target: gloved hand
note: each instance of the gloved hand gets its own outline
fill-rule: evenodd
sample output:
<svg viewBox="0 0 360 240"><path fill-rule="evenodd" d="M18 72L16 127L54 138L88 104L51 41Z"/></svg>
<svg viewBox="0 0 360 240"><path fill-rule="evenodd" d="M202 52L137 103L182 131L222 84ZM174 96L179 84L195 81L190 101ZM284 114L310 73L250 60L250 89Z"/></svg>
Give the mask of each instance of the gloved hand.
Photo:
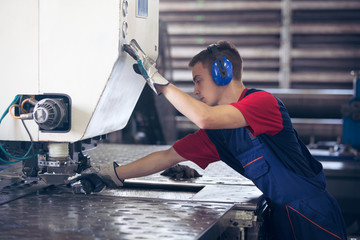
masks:
<svg viewBox="0 0 360 240"><path fill-rule="evenodd" d="M168 80L165 79L158 71L156 67L156 62L145 54L135 39L134 39L130 41L130 44L124 44L123 48L125 52L126 52L131 56L137 61L137 64L134 64L133 67L136 73L140 74L143 76L147 83L158 96L160 94L156 88L156 84L157 85L165 86L169 84Z"/></svg>
<svg viewBox="0 0 360 240"><path fill-rule="evenodd" d="M171 179L178 180L187 180L189 179L201 177L203 175L201 175L194 169L184 165L177 164L167 169L163 172L162 171L161 175L170 177Z"/></svg>
<svg viewBox="0 0 360 240"><path fill-rule="evenodd" d="M87 194L94 192L99 192L107 187L111 188L115 188L123 186L124 181L117 176L115 168L119 165L115 162L107 164L93 167L91 167L83 171L80 176L75 178L70 181L70 184L80 181L82 186L83 191Z"/></svg>

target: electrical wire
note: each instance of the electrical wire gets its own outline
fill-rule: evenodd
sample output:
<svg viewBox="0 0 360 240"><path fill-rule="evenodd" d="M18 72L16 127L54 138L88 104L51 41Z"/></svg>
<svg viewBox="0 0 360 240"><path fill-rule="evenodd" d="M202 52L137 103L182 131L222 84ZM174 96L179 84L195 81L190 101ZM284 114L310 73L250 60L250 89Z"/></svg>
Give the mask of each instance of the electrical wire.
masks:
<svg viewBox="0 0 360 240"><path fill-rule="evenodd" d="M4 163L10 164L14 164L24 160L27 160L36 156L40 154L41 153L32 154L34 155L27 156L31 150L32 148L32 144L29 148L26 154L22 157L17 157L12 155L6 151L2 145L0 145L0 149L4 152L5 155L12 159L15 159L15 161L10 161L0 158L0 161Z"/></svg>
<svg viewBox="0 0 360 240"><path fill-rule="evenodd" d="M31 143L29 148L25 154L24 156L20 157L11 155L2 145L3 144L0 144L0 148L6 156L7 156L12 159L15 159L15 161L8 161L4 159L0 158L0 161L5 163L10 164L18 163L18 162L32 158L38 155L40 153L34 153L33 144L34 144L33 139L26 125L22 119L21 120L23 125L30 139ZM0 124L7 114L8 113L14 117L18 117L17 116L13 116L11 112L11 109L16 106L20 108L19 104L16 104L20 97L21 96L17 95L3 114L0 119ZM22 103L21 106L26 102L26 98ZM29 156L29 155L32 150L33 152L33 154Z"/></svg>
<svg viewBox="0 0 360 240"><path fill-rule="evenodd" d="M17 104L14 104L10 106L9 110L9 114L15 119L20 119L20 116L15 116L12 112L12 110L11 112L12 108L16 107L20 108L21 107Z"/></svg>
<svg viewBox="0 0 360 240"><path fill-rule="evenodd" d="M2 121L9 111L10 106L11 106L17 102L20 97L21 96L17 95L6 110L4 112L0 119L0 125Z"/></svg>
<svg viewBox="0 0 360 240"><path fill-rule="evenodd" d="M26 99L21 102L20 111L22 113L27 113L27 112L24 108L24 104L30 100L30 98L28 98Z"/></svg>
<svg viewBox="0 0 360 240"><path fill-rule="evenodd" d="M32 147L34 143L33 140L33 139L30 132L27 127L23 119L21 120L24 127L30 139L31 145L32 155L35 156L39 154L40 153L35 154L34 152L34 148Z"/></svg>

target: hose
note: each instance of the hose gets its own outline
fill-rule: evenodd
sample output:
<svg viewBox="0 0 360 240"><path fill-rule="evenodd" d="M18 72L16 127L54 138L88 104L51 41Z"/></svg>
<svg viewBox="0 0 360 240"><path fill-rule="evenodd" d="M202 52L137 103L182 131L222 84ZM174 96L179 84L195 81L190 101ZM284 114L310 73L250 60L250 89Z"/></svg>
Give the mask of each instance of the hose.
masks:
<svg viewBox="0 0 360 240"><path fill-rule="evenodd" d="M15 159L15 161L8 161L4 159L0 158L0 161L7 164L11 164L18 163L18 162L32 158L38 155L40 153L31 154L33 155L28 156L31 151L33 147L33 140L30 133L25 124L23 120L22 121L22 122L26 131L29 136L31 143L29 148L27 151L24 156L20 157L11 155L0 143L0 148L4 154L8 157L12 159ZM20 117L13 115L11 111L13 107L18 107L22 110L23 104L30 100L25 99L21 104L21 108L20 105L16 103L19 99L20 97L21 96L17 95L2 115L0 119L0 124L7 114L9 112L11 116L16 119L20 119Z"/></svg>

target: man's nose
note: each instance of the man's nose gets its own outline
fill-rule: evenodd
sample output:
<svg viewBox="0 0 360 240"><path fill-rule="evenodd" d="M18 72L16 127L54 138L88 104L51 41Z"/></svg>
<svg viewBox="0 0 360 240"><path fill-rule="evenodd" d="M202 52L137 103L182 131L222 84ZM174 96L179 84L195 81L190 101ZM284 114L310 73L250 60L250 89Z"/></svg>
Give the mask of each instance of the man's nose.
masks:
<svg viewBox="0 0 360 240"><path fill-rule="evenodd" d="M197 88L195 86L194 88L194 92L193 90L194 95L199 95L199 92Z"/></svg>

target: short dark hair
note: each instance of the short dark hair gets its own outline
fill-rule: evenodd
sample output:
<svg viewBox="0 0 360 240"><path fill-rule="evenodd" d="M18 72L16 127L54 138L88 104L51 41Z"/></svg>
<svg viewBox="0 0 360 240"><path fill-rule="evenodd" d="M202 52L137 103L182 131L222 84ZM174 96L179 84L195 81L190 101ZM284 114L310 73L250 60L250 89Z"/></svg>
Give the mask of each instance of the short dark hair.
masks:
<svg viewBox="0 0 360 240"><path fill-rule="evenodd" d="M241 80L242 76L242 70L243 68L242 63L242 59L239 53L234 45L227 41L221 40L216 43L216 44L221 55L226 57L232 64L233 68L233 75L234 79ZM206 49L204 49L192 58L189 63L189 67L193 68L196 63L200 62L204 65L203 66L208 68L211 76L212 66L213 62L216 60L215 56L210 52Z"/></svg>

